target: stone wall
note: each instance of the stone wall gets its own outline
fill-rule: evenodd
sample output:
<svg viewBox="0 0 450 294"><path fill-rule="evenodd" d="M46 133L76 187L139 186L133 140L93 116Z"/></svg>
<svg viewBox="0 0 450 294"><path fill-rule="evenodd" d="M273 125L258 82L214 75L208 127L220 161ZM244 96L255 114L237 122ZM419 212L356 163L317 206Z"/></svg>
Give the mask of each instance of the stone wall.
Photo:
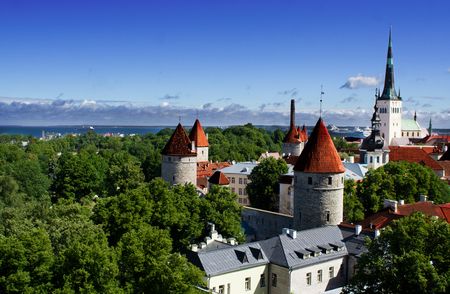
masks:
<svg viewBox="0 0 450 294"><path fill-rule="evenodd" d="M294 175L294 185L295 189L294 196L294 224L293 228L297 230L301 230L319 227L326 225L337 225L341 223L343 219L343 200L344 178L344 173L334 174L325 174L305 173L296 171Z"/></svg>
<svg viewBox="0 0 450 294"><path fill-rule="evenodd" d="M283 143L282 146L282 153L286 155L299 156L301 153L303 149L304 145L303 141L302 143Z"/></svg>
<svg viewBox="0 0 450 294"><path fill-rule="evenodd" d="M180 184L191 183L196 185L197 164L197 160L196 156L175 156L163 155L162 159L161 174L162 178L166 181L173 185Z"/></svg>
<svg viewBox="0 0 450 294"><path fill-rule="evenodd" d="M209 161L209 148L207 147L196 147L197 157L197 162L200 162Z"/></svg>
<svg viewBox="0 0 450 294"><path fill-rule="evenodd" d="M246 232L247 242L263 240L276 236L282 233L282 228L292 228L292 216L284 214L267 211L250 207L244 207L241 214L241 222Z"/></svg>

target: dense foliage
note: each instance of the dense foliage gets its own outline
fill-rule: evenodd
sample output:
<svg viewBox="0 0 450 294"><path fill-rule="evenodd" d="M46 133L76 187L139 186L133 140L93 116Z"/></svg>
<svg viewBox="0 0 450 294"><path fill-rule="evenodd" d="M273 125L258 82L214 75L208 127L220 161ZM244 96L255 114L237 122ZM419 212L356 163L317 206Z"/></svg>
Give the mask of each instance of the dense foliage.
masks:
<svg viewBox="0 0 450 294"><path fill-rule="evenodd" d="M362 255L357 264L357 271L349 286L345 287L344 293L448 293L450 285L450 225L442 220L417 213L396 221L382 232L380 237L368 242L368 253Z"/></svg>
<svg viewBox="0 0 450 294"><path fill-rule="evenodd" d="M279 201L279 176L288 172L288 167L286 163L283 159L275 159L270 157L263 160L254 168L249 176L250 181L247 186L247 192L252 206L257 208L274 211L278 211Z"/></svg>
<svg viewBox="0 0 450 294"><path fill-rule="evenodd" d="M356 194L363 205L366 214L374 213L383 208L383 203L384 199L404 200L408 203L412 203L420 200L420 194L427 195L429 200L433 201L438 204L450 202L450 190L448 185L437 177L432 170L420 164L404 162L389 162L389 163L375 170L370 170L367 174L363 182L358 186Z"/></svg>
<svg viewBox="0 0 450 294"><path fill-rule="evenodd" d="M197 291L194 286L202 284L202 273L183 257L189 244L201 241L209 230L209 223L215 223L217 230L225 237L234 237L241 241L245 240L240 225L240 207L236 201L236 195L226 188L215 187L204 197L199 197L193 185L170 187L158 177L160 173L160 151L167 141L172 131L164 130L157 134L121 138L99 136L92 132L76 137L67 137L46 141L20 136L0 136L0 293L140 293L144 292L161 293L193 293ZM21 144L25 140L29 141L27 147ZM246 158L254 156L245 154Z"/></svg>

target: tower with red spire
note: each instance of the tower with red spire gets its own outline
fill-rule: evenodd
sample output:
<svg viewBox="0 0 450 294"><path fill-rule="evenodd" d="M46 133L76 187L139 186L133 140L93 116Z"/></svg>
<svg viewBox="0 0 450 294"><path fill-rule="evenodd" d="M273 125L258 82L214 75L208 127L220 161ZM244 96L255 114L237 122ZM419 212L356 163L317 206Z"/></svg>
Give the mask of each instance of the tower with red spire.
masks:
<svg viewBox="0 0 450 294"><path fill-rule="evenodd" d="M209 161L209 146L208 139L205 133L199 120L197 118L190 132L189 137L195 148L195 150L197 154L197 162L205 162Z"/></svg>
<svg viewBox="0 0 450 294"><path fill-rule="evenodd" d="M294 167L294 229L299 230L309 229L326 225L337 225L343 221L343 202L344 174L345 170L340 158L326 127L321 117L311 133L303 151L297 161Z"/></svg>
<svg viewBox="0 0 450 294"><path fill-rule="evenodd" d="M301 139L300 134L297 129L295 125L295 100L291 98L290 119L290 126L288 131L286 135L283 140L282 147L282 153L286 156L299 156L303 149L304 143Z"/></svg>
<svg viewBox="0 0 450 294"><path fill-rule="evenodd" d="M162 151L162 156L161 175L163 179L173 185L191 183L196 186L197 172L197 154L195 151L195 147L190 140L180 122L174 132Z"/></svg>

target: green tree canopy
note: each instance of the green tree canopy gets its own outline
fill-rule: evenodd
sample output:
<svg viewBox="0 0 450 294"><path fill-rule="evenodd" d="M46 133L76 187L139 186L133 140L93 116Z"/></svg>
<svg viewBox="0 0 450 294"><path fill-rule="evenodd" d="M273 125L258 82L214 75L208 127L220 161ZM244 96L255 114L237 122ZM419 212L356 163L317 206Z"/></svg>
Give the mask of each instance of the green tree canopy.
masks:
<svg viewBox="0 0 450 294"><path fill-rule="evenodd" d="M250 181L247 186L247 192L252 206L258 208L267 210L278 211L279 201L279 179L280 175L287 173L288 169L286 162L281 159L275 159L270 157L263 160L254 168L249 176Z"/></svg>
<svg viewBox="0 0 450 294"><path fill-rule="evenodd" d="M442 220L425 216L419 212L394 222L382 232L379 237L368 243L368 252L362 255L357 264L357 271L350 284L345 288L344 293L448 293L450 285L450 225Z"/></svg>

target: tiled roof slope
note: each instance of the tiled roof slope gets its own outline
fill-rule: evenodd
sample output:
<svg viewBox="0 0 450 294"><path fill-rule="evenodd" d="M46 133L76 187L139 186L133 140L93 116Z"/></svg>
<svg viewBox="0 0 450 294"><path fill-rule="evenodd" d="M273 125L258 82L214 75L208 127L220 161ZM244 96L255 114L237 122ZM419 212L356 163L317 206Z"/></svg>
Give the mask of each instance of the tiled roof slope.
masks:
<svg viewBox="0 0 450 294"><path fill-rule="evenodd" d="M298 159L294 169L296 171L300 171L310 173L343 173L345 170L337 151L325 125L322 119L320 118L314 128L304 149Z"/></svg>
<svg viewBox="0 0 450 294"><path fill-rule="evenodd" d="M197 118L190 132L189 137L190 140L195 142L195 146L198 147L207 147L209 146L208 141L206 137L205 133L198 119Z"/></svg>
<svg viewBox="0 0 450 294"><path fill-rule="evenodd" d="M283 140L283 143L292 143L296 144L300 143L298 134L297 129L296 127L291 125L291 126Z"/></svg>
<svg viewBox="0 0 450 294"><path fill-rule="evenodd" d="M427 152L422 149L411 147L389 146L390 153L389 154L389 161L405 161L413 163L418 163L426 166L434 170L443 170L443 168L439 165L437 161L436 161L427 154Z"/></svg>
<svg viewBox="0 0 450 294"><path fill-rule="evenodd" d="M220 171L217 171L210 177L209 181L211 184L222 185L229 185L230 182L228 178Z"/></svg>
<svg viewBox="0 0 450 294"><path fill-rule="evenodd" d="M302 130L303 140L305 143L308 139L308 135L307 130L305 125L303 125Z"/></svg>
<svg viewBox="0 0 450 294"><path fill-rule="evenodd" d="M163 149L162 152L163 155L167 155L188 156L196 156L196 153L191 151L191 142L180 122L179 123L171 137Z"/></svg>
<svg viewBox="0 0 450 294"><path fill-rule="evenodd" d="M197 177L209 177L213 175L213 174L216 170L231 166L231 163L227 162L198 162L197 165Z"/></svg>

